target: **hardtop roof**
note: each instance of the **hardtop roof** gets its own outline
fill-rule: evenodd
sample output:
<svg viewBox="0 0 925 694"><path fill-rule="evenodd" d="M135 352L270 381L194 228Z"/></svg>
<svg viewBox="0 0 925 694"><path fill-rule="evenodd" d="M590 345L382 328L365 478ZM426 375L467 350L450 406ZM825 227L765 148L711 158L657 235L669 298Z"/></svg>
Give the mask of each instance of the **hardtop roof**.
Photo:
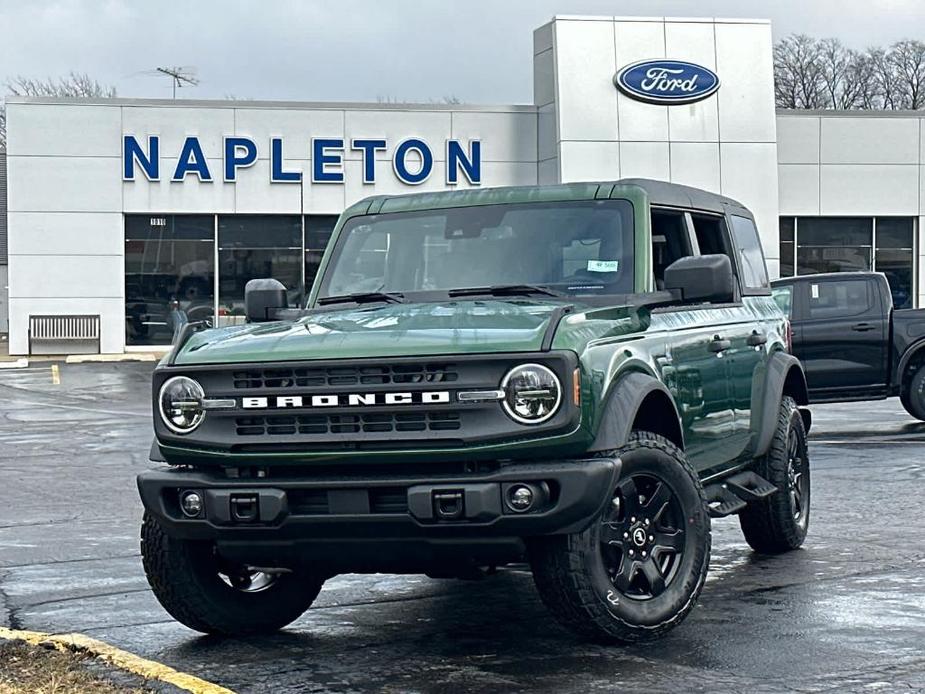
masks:
<svg viewBox="0 0 925 694"><path fill-rule="evenodd" d="M463 190L376 196L369 197L350 207L349 211L359 214L419 211L431 209L510 203L522 203L552 201L587 200L610 197L609 191L617 187L634 186L645 191L651 204L722 213L729 210L752 218L752 215L746 207L734 199L697 188L669 182L642 178L626 178L613 181L584 182L546 185L475 188Z"/></svg>
<svg viewBox="0 0 925 694"><path fill-rule="evenodd" d="M795 276L791 276L778 278L771 281L771 286L777 286L790 284L798 282L811 281L841 280L858 279L868 279L874 277L885 277L884 273L872 271L846 271L842 272L816 273Z"/></svg>

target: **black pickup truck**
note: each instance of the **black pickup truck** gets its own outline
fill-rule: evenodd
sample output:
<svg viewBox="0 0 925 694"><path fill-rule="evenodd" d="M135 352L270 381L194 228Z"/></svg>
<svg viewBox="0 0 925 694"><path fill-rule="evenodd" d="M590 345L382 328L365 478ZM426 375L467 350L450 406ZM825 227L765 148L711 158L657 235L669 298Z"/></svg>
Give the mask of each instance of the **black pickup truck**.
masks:
<svg viewBox="0 0 925 694"><path fill-rule="evenodd" d="M925 421L925 309L895 310L886 277L879 272L818 274L785 278L772 282L774 298L791 320L793 354L804 364L811 403L884 399L899 395L904 407L913 417Z"/></svg>

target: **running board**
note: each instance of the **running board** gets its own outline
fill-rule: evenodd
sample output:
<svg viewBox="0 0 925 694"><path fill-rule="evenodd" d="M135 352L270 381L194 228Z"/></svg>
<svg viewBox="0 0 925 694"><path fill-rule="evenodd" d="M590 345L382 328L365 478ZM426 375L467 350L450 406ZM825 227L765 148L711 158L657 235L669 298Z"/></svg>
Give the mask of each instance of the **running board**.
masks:
<svg viewBox="0 0 925 694"><path fill-rule="evenodd" d="M709 515L714 518L719 518L738 513L744 509L748 503L763 499L777 491L775 486L752 471L742 471L720 482L709 485L704 489Z"/></svg>

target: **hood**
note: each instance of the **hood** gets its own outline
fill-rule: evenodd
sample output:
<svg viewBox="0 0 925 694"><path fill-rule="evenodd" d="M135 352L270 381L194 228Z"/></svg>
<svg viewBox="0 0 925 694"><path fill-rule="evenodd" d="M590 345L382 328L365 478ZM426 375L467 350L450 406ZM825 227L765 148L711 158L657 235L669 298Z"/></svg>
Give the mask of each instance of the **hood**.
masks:
<svg viewBox="0 0 925 694"><path fill-rule="evenodd" d="M315 313L295 321L255 324L203 331L193 335L182 348L175 359L177 365L401 356L540 351L551 315L563 301L513 300L464 300L417 304L386 304Z"/></svg>

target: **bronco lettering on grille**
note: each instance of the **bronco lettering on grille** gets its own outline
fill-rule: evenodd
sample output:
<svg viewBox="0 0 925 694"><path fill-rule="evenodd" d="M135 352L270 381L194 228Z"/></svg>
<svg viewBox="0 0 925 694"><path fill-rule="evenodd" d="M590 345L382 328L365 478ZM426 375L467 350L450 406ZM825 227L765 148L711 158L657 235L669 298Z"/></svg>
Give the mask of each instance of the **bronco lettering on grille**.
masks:
<svg viewBox="0 0 925 694"><path fill-rule="evenodd" d="M292 408L355 407L389 405L437 404L450 402L450 391L425 391L419 392L372 393L329 394L305 396L249 397L241 398L241 407L245 409Z"/></svg>

